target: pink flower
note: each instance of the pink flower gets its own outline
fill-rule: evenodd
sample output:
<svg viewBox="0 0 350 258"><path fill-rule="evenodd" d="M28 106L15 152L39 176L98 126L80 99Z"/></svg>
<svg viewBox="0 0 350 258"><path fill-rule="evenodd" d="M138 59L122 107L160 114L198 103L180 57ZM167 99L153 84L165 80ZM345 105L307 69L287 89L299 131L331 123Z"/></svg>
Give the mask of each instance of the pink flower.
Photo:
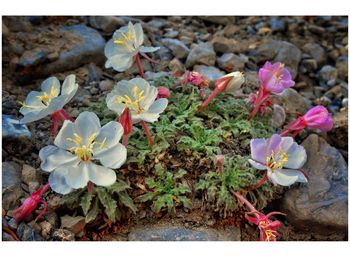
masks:
<svg viewBox="0 0 350 258"><path fill-rule="evenodd" d="M286 89L290 87L294 86L295 82L292 79L290 72L285 68L284 69L284 64L280 63L271 64L270 62L266 62L264 66L259 70L259 76L260 86L259 91L254 103L254 107L250 115L250 118L254 118L257 113L262 105L269 99L271 93L282 93Z"/></svg>
<svg viewBox="0 0 350 258"><path fill-rule="evenodd" d="M157 88L158 90L158 94L156 98L156 99L163 98L169 98L170 94L170 90L166 87L161 86Z"/></svg>
<svg viewBox="0 0 350 258"><path fill-rule="evenodd" d="M245 218L250 222L258 226L258 227L260 231L260 241L276 241L279 234L277 231L280 226L281 226L281 222L277 220L271 221L270 217L274 215L285 215L284 213L278 212L271 212L266 215L256 210L253 205L240 194L238 192L234 192L234 195L249 208L250 212L249 212L245 214ZM256 217L248 216L248 214L252 214Z"/></svg>
<svg viewBox="0 0 350 258"><path fill-rule="evenodd" d="M319 105L312 108L308 111L302 116L298 118L286 126L286 128L281 134L281 136L283 136L293 132L293 137L294 137L301 131L306 128L318 129L322 132L326 132L331 130L333 126L333 121L332 116L327 110L324 106Z"/></svg>
<svg viewBox="0 0 350 258"><path fill-rule="evenodd" d="M46 184L38 189L36 192L32 193L30 197L26 199L20 207L14 211L14 217L17 223L21 222L23 220L33 212L37 207L39 203L43 203L44 206L43 209L38 216L35 221L36 221L45 213L47 205L47 203L41 200L42 195L50 188L49 184Z"/></svg>
<svg viewBox="0 0 350 258"><path fill-rule="evenodd" d="M280 93L284 91L286 89L295 85L295 83L292 79L290 72L285 68L284 69L284 64L283 64L279 62L272 64L270 62L266 62L264 66L259 70L259 79L261 87L263 87L268 91L272 93Z"/></svg>
<svg viewBox="0 0 350 258"><path fill-rule="evenodd" d="M186 82L190 83L195 86L202 87L207 87L209 84L209 82L207 78L203 75L197 72L188 72L185 79L186 81Z"/></svg>

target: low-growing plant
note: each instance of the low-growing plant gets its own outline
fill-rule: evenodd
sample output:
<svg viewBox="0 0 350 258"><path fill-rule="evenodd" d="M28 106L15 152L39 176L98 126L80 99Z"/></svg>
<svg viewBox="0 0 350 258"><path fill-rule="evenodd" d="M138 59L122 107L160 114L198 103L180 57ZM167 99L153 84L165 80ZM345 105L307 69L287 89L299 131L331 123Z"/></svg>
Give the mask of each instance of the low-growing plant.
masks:
<svg viewBox="0 0 350 258"><path fill-rule="evenodd" d="M150 191L142 195L137 198L140 202L145 202L152 201L151 210L157 213L166 208L169 214L173 214L177 206L183 205L183 207L187 208L191 208L192 204L188 196L191 191L188 185L183 181L183 177L188 173L185 170L181 169L174 173L165 170L160 164L155 164L155 178L149 177L145 181Z"/></svg>

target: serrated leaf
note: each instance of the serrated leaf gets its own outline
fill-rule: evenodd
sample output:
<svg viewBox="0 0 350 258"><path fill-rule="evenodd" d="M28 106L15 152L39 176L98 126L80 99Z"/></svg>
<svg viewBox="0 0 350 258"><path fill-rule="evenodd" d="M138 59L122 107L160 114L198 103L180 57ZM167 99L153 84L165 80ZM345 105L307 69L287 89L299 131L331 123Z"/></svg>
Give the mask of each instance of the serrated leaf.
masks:
<svg viewBox="0 0 350 258"><path fill-rule="evenodd" d="M79 189L74 191L73 192L63 196L60 201L61 203L66 205L70 208L75 208L79 206L80 195L86 190L84 187L83 189Z"/></svg>
<svg viewBox="0 0 350 258"><path fill-rule="evenodd" d="M153 202L152 210L156 213L158 213L162 208L166 206L166 202L165 198L166 199L165 195L161 196L160 195L154 203Z"/></svg>
<svg viewBox="0 0 350 258"><path fill-rule="evenodd" d="M179 199L185 208L190 208L192 207L192 203L189 198L188 198L185 196L178 196L177 198Z"/></svg>
<svg viewBox="0 0 350 258"><path fill-rule="evenodd" d="M88 191L82 196L81 200L80 205L82 208L84 215L86 216L88 212L91 205L91 202L93 198L93 194L92 194Z"/></svg>
<svg viewBox="0 0 350 258"><path fill-rule="evenodd" d="M97 216L99 212L99 204L98 206L99 202L97 197L96 197L92 208L87 214L85 218L86 223L88 223L96 219Z"/></svg>
<svg viewBox="0 0 350 258"><path fill-rule="evenodd" d="M154 192L148 192L145 194L137 197L137 200L141 202L146 202L152 200L157 194Z"/></svg>
<svg viewBox="0 0 350 258"><path fill-rule="evenodd" d="M102 187L96 187L96 191L99 199L102 204L105 208L105 212L109 219L113 221L114 223L116 220L116 211L117 205L116 203L111 197L108 193L106 189Z"/></svg>
<svg viewBox="0 0 350 258"><path fill-rule="evenodd" d="M137 208L134 204L133 200L130 197L126 192L120 192L119 194L118 192L119 199L122 204L129 208L134 212L132 213L136 213L137 212Z"/></svg>
<svg viewBox="0 0 350 258"><path fill-rule="evenodd" d="M175 174L174 178L176 179L183 178L183 176L187 174L187 171L183 169L179 169L177 173Z"/></svg>
<svg viewBox="0 0 350 258"><path fill-rule="evenodd" d="M124 181L120 180L117 180L115 183L110 186L107 187L108 192L113 193L125 191L126 189L130 189L131 188L129 184Z"/></svg>

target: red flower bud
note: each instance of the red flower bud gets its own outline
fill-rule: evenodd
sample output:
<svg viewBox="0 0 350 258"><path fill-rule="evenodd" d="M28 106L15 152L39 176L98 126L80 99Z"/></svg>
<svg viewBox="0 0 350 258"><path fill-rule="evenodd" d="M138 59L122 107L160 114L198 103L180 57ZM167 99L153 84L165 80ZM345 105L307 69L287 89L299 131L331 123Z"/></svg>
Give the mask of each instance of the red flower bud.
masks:
<svg viewBox="0 0 350 258"><path fill-rule="evenodd" d="M170 90L168 88L161 86L157 88L158 90L158 94L156 99L163 98L169 98L170 94Z"/></svg>
<svg viewBox="0 0 350 258"><path fill-rule="evenodd" d="M123 126L124 131L124 135L127 135L131 133L132 131L132 122L131 115L130 111L128 107L126 107L121 115L119 119L120 124Z"/></svg>

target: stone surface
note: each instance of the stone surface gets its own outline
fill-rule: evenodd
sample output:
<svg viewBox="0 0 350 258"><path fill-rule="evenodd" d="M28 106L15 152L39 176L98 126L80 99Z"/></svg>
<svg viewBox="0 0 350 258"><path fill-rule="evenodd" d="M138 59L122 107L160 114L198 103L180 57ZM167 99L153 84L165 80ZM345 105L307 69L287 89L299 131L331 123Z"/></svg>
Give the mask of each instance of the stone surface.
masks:
<svg viewBox="0 0 350 258"><path fill-rule="evenodd" d="M311 106L311 102L301 95L295 90L291 88L289 88L285 90L281 94L277 95L273 95L272 94L271 99L275 100L277 104L280 104L284 109L286 113L286 114L290 114L295 116L298 113L304 114Z"/></svg>
<svg viewBox="0 0 350 258"><path fill-rule="evenodd" d="M41 174L37 172L35 168L26 164L24 164L22 170L22 181L27 184L31 183L32 182L39 182L41 178Z"/></svg>
<svg viewBox="0 0 350 258"><path fill-rule="evenodd" d="M26 137L30 138L31 136L31 134L26 125L22 124L20 124L18 119L15 118L17 117L10 115L4 115L3 113L2 118L2 137Z"/></svg>
<svg viewBox="0 0 350 258"><path fill-rule="evenodd" d="M73 241L75 240L75 236L74 233L68 230L64 229L56 229L52 234L52 239L55 241Z"/></svg>
<svg viewBox="0 0 350 258"><path fill-rule="evenodd" d="M332 129L328 134L333 145L339 148L347 149L348 145L348 109L345 109L340 112L335 115L334 115L333 119L334 121L334 125Z"/></svg>
<svg viewBox="0 0 350 258"><path fill-rule="evenodd" d="M22 222L18 227L18 228L16 232L18 237L23 241L35 241L35 233L32 228L27 225L26 223Z"/></svg>
<svg viewBox="0 0 350 258"><path fill-rule="evenodd" d="M324 65L326 66L323 66L321 70L320 70L318 74L321 80L325 82L328 82L332 80L336 80L338 76L338 72L336 68L332 66L328 65Z"/></svg>
<svg viewBox="0 0 350 258"><path fill-rule="evenodd" d="M125 24L124 20L114 16L90 16L88 17L89 23L93 28L99 29L107 33L109 33L113 32L119 28L120 27L125 25Z"/></svg>
<svg viewBox="0 0 350 258"><path fill-rule="evenodd" d="M259 61L267 61L280 62L284 63L291 73L294 80L298 73L298 69L301 58L301 52L299 48L290 42L274 40L267 40L262 43L258 48L258 57Z"/></svg>
<svg viewBox="0 0 350 258"><path fill-rule="evenodd" d="M217 68L213 66L197 65L194 67L194 71L198 72L206 76L210 83L212 83L214 82L221 77L225 75L225 73L221 71Z"/></svg>
<svg viewBox="0 0 350 258"><path fill-rule="evenodd" d="M347 232L348 228L348 186L347 165L344 159L338 150L331 146L322 138L315 134L311 134L302 144L307 152L308 159L303 168L307 173L309 177L309 182L304 185L298 185L293 187L286 192L282 201L282 211L287 214L287 219L296 227L300 229L307 229L311 231L329 233L332 231Z"/></svg>
<svg viewBox="0 0 350 258"><path fill-rule="evenodd" d="M227 72L237 71L241 71L244 70L245 64L248 61L247 58L231 53L224 53L221 57L217 58L218 65L219 67Z"/></svg>
<svg viewBox="0 0 350 258"><path fill-rule="evenodd" d="M318 67L322 67L326 62L327 60L327 56L326 52L322 46L316 43L306 43L302 48L303 51L307 53L315 60L316 60Z"/></svg>
<svg viewBox="0 0 350 258"><path fill-rule="evenodd" d="M276 128L282 127L286 119L286 115L284 109L284 108L279 105L275 104L273 104L273 111L271 119L271 124Z"/></svg>
<svg viewBox="0 0 350 258"><path fill-rule="evenodd" d="M216 54L211 43L200 43L192 49L191 50L187 58L186 63L186 68L190 68L196 64L200 64L209 66L213 66L215 64L216 58Z"/></svg>
<svg viewBox="0 0 350 258"><path fill-rule="evenodd" d="M201 16L197 17L205 21L216 24L226 25L235 22L235 17L233 16Z"/></svg>
<svg viewBox="0 0 350 258"><path fill-rule="evenodd" d="M11 235L3 231L2 236L2 241L16 241Z"/></svg>
<svg viewBox="0 0 350 258"><path fill-rule="evenodd" d="M145 74L145 79L148 81L154 81L158 79L166 76L170 76L171 74L169 72L161 71L163 72L158 72L154 73L156 72L147 71Z"/></svg>
<svg viewBox="0 0 350 258"><path fill-rule="evenodd" d="M18 65L25 67L38 65L39 64L44 62L45 61L49 54L48 52L40 49L36 49L36 50L25 51L20 58L18 62Z"/></svg>
<svg viewBox="0 0 350 258"><path fill-rule="evenodd" d="M79 235L84 232L83 231L85 227L86 223L85 222L85 218L81 216L74 216L76 217L66 215L62 217L61 218L61 228L70 230L72 232L76 235Z"/></svg>
<svg viewBox="0 0 350 258"><path fill-rule="evenodd" d="M240 241L240 230L237 228L230 228L224 231L222 231L206 228L198 228L192 229L186 228L182 226L156 226L152 225L151 227L145 227L133 229L129 234L128 239L130 241L221 241Z"/></svg>
<svg viewBox="0 0 350 258"><path fill-rule="evenodd" d="M341 56L337 59L336 63L336 67L338 72L338 77L343 80L346 80L348 77L348 57L346 56Z"/></svg>
<svg viewBox="0 0 350 258"><path fill-rule="evenodd" d="M99 83L99 87L101 91L108 91L112 90L113 86L113 81L109 80L104 80Z"/></svg>
<svg viewBox="0 0 350 258"><path fill-rule="evenodd" d="M17 164L13 162L3 162L2 165L2 207L6 210L17 208L19 199L24 194L21 187L21 167Z"/></svg>
<svg viewBox="0 0 350 258"><path fill-rule="evenodd" d="M165 38L161 40L161 43L165 46L170 49L175 57L180 59L183 58L187 57L188 53L189 55L190 50L183 42L177 39L167 38Z"/></svg>

